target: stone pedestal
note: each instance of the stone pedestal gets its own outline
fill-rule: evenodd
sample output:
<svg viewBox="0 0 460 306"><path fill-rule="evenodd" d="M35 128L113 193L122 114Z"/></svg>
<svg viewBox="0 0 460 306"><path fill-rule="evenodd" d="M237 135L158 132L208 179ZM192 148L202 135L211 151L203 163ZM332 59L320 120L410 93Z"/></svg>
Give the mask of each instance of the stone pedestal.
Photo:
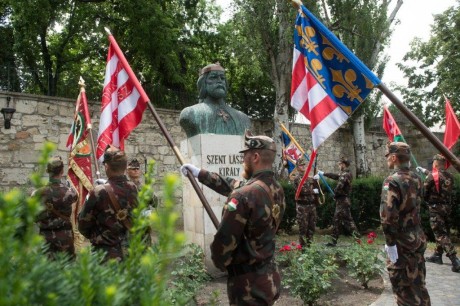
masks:
<svg viewBox="0 0 460 306"><path fill-rule="evenodd" d="M222 176L226 176L241 179L241 175L243 170L243 154L237 153L243 148L244 136L229 135L199 134L181 142L181 152L186 162L209 171L218 173ZM210 274L215 276L222 275L222 272L215 268L211 260L210 245L213 240L216 229L187 177L183 177L183 209L184 231L186 235L188 243L195 243L203 248L205 255L205 264ZM227 197L219 194L200 183L199 183L204 195L217 218L220 222L222 209L226 201Z"/></svg>

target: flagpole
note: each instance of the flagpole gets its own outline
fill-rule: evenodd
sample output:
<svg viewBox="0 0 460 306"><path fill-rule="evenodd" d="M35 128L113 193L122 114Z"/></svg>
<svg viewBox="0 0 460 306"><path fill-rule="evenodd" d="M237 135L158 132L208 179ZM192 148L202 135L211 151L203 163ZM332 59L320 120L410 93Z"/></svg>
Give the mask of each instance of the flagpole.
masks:
<svg viewBox="0 0 460 306"><path fill-rule="evenodd" d="M408 109L392 92L388 89L384 83L380 83L377 87L415 126L439 151L440 153L444 155L449 162L454 166L456 170L460 172L460 161L429 129Z"/></svg>
<svg viewBox="0 0 460 306"><path fill-rule="evenodd" d="M185 161L180 152L174 141L170 135L158 114L154 108L143 88L139 82L136 76L132 70L119 46L108 28L105 28L106 32L108 33L110 42L114 48L115 52L122 64L128 75L133 81L136 88L143 99L146 102L149 109L160 128L160 129L168 142L179 161L182 166L185 162ZM202 203L208 215L216 228L216 230L219 226L219 222L203 193L196 180L189 170L187 171L187 175L194 189Z"/></svg>
<svg viewBox="0 0 460 306"><path fill-rule="evenodd" d="M93 158L93 162L95 166L96 174L97 179L100 179L100 171L97 159L96 158L95 151L96 153L96 148L92 131L92 124L91 122L87 122L86 130L87 129L88 130L90 138L91 150L91 154ZM85 83L84 79L80 76L79 82L78 84L80 87L80 92L86 91L85 90ZM83 103L84 110L86 118L90 118L87 103Z"/></svg>

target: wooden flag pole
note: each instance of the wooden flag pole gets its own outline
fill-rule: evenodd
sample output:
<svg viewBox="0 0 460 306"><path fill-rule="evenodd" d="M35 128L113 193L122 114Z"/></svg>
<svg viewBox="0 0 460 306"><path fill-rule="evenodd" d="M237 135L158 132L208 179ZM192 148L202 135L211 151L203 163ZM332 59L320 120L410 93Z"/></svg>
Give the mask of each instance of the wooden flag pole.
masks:
<svg viewBox="0 0 460 306"><path fill-rule="evenodd" d="M456 170L460 172L460 161L428 128L407 108L382 82L377 87L415 126L439 151L440 153L444 155L447 160L454 166Z"/></svg>
<svg viewBox="0 0 460 306"><path fill-rule="evenodd" d="M87 129L88 130L90 138L91 150L92 150L91 154L93 158L93 162L95 166L96 174L97 179L100 179L100 171L97 159L96 158L95 151L96 153L96 148L93 135L92 132L92 124L91 122L87 122L86 130ZM80 76L79 83L78 83L80 87L80 92L85 90L85 83L84 79ZM85 103L84 107L86 108L84 112L87 112L87 118L90 118L88 109L87 108L87 103Z"/></svg>
<svg viewBox="0 0 460 306"><path fill-rule="evenodd" d="M148 107L166 139L173 150L176 156L179 160L181 165L185 163L184 159L174 141L170 135L158 114L150 101L147 102ZM208 215L216 228L217 229L219 225L219 222L206 199L194 176L192 175L190 171L187 171L187 175L194 189L201 201Z"/></svg>

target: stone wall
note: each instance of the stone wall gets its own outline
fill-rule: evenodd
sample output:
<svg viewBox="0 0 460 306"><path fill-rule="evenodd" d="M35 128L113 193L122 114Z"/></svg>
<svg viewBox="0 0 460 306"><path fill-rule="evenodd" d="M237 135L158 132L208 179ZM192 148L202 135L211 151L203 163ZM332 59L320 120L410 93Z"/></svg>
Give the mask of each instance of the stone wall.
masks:
<svg viewBox="0 0 460 306"><path fill-rule="evenodd" d="M31 192L29 178L30 174L36 170L39 155L45 141L50 141L57 145L57 153L67 162L67 152L65 146L75 110L75 100L71 99L4 92L0 92L0 108L6 107L7 97L11 97L10 107L16 108L11 125L11 129L5 129L3 125L3 118L0 119L0 190L5 191L15 187L21 187ZM125 150L130 157L136 157L141 160L155 160L157 177L156 192L161 197L161 185L164 174L171 172L178 173L179 163L168 143L162 134L150 111L146 110L141 124L133 132L125 143ZM331 136L320 148L318 154L318 169L325 171L337 171L337 160L342 156L346 156L354 160L353 151L353 140L349 127L344 126ZM382 138L385 145L387 139L383 130L377 127L374 132L368 132L367 137L369 149L368 159L371 171L374 175L382 176L388 173L384 156L384 146L372 148L378 144L377 139ZM403 123L400 127L408 143L414 147L414 154L422 166L427 167L427 161L435 152L435 148L416 130L409 124ZM186 137L179 124L179 111L157 109L158 114L169 131L177 147ZM303 124L291 124L290 129L295 137L305 149L311 148L311 137L308 126ZM97 136L100 111L100 103L95 101L89 101L89 107L93 125L93 135ZM273 121L253 121L253 133L258 134L266 134L271 135L273 128ZM178 207L182 202L182 193L177 191ZM442 133L438 135L442 140Z"/></svg>

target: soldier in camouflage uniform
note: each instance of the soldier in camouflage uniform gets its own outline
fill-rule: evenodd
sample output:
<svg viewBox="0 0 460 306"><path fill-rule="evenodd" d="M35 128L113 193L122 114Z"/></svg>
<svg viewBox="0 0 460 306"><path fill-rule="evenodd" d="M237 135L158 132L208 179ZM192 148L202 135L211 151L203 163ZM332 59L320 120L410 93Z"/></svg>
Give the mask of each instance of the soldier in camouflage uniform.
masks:
<svg viewBox="0 0 460 306"><path fill-rule="evenodd" d="M127 158L124 152L112 146L108 146L104 154L104 161L105 169L108 179L106 183L95 187L90 193L78 218L79 231L90 240L95 250L103 250L106 254L105 260L111 259L120 260L124 259L124 252L128 244L128 234L131 223L132 210L138 205L137 192L137 188L133 182L130 182L124 174L127 166Z"/></svg>
<svg viewBox="0 0 460 306"><path fill-rule="evenodd" d="M316 208L319 204L319 181L309 176L303 185L299 197L296 201L297 222L299 227L299 242L302 247L306 247L310 246L315 231L317 215ZM299 173L293 179L294 190L297 190L307 166L306 159L302 157L297 160L296 165Z"/></svg>
<svg viewBox="0 0 460 306"><path fill-rule="evenodd" d="M353 178L349 169L350 163L348 159L342 156L338 163L340 174L329 173L325 173L321 171L317 173L338 181L337 185L334 191L336 205L333 220L333 225L332 242L325 244L328 246L336 246L338 238L343 232L345 230L355 236L359 235L350 210L351 202L349 197L352 187L351 183Z"/></svg>
<svg viewBox="0 0 460 306"><path fill-rule="evenodd" d="M425 190L424 199L428 205L430 217L430 224L435 236L436 242L436 248L434 253L431 257L426 257L426 261L439 264L443 263L442 258L443 250L452 262L452 272L460 272L460 261L457 257L455 248L450 239L450 228L451 200L452 189L454 184L454 176L450 173L446 171L445 166L446 161L443 155L438 154L433 157L433 162L432 167L438 171L439 192L434 179L434 174L421 167L417 167L417 170L428 175L424 185Z"/></svg>
<svg viewBox="0 0 460 306"><path fill-rule="evenodd" d="M140 190L142 186L141 175L140 165L139 161L135 158L133 158L128 164L126 174L127 172L128 179L134 183L138 189L139 190Z"/></svg>
<svg viewBox="0 0 460 306"><path fill-rule="evenodd" d="M426 271L424 255L427 245L426 238L421 226L420 208L422 192L422 185L420 177L409 169L410 147L404 142L393 142L388 144L385 156L389 169L394 169L394 173L385 179L382 188L380 211L381 222L386 242L385 249L388 255L387 268L394 295L398 305L431 305L429 295L425 283Z"/></svg>
<svg viewBox="0 0 460 306"><path fill-rule="evenodd" d="M64 183L62 179L64 169L63 160L58 156L50 159L47 165L47 172L49 175L49 181L48 185L33 192L32 196L39 197L44 209L37 217L36 219L40 234L44 237L48 246L48 253L50 258L54 258L56 252L65 252L73 257L75 255L74 242L74 238L71 221L72 204L76 202L78 198L77 191L68 184Z"/></svg>
<svg viewBox="0 0 460 306"><path fill-rule="evenodd" d="M276 152L276 145L271 138L264 136L252 136L247 132L245 136L245 149L240 152L244 154L243 165L244 169L243 176L248 182L240 181L201 169L189 164L184 164L181 170L187 169L205 185L223 195L228 196L227 203L223 208L222 219L211 246L212 259L216 267L223 271L228 271L227 292L230 305L271 305L278 299L280 292L280 274L274 260L274 256L276 248L274 238L285 210L285 201L284 192L281 186L275 179L272 167Z"/></svg>

